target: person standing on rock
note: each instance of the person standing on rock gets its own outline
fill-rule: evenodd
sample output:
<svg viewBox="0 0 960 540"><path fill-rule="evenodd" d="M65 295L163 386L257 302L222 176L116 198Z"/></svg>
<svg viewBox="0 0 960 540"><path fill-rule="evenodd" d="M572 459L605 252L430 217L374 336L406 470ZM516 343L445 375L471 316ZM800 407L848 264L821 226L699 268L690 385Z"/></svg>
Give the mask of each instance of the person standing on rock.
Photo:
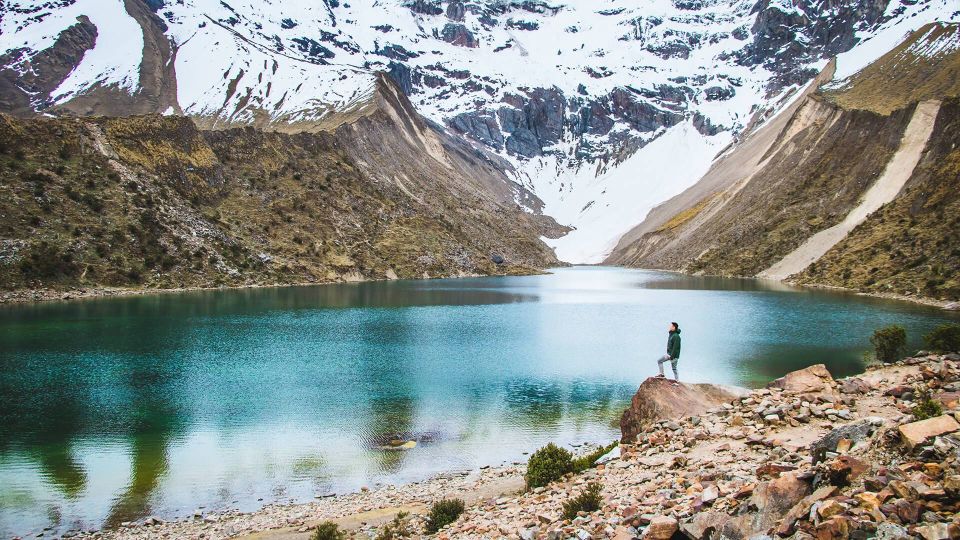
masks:
<svg viewBox="0 0 960 540"><path fill-rule="evenodd" d="M671 322L669 328L669 332L667 344L667 354L662 357L658 360L659 373L659 377L665 377L663 364L670 360L675 380L679 380L677 368L681 347L680 329L676 322Z"/></svg>

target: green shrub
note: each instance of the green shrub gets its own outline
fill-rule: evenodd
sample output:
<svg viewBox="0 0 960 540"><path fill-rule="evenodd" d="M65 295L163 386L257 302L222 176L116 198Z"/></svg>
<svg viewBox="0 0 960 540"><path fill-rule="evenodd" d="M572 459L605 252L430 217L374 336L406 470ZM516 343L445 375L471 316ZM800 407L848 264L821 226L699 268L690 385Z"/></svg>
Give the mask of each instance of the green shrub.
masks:
<svg viewBox="0 0 960 540"><path fill-rule="evenodd" d="M426 531L431 534L435 533L445 526L455 521L461 514L464 510L464 501L460 499L444 499L433 504L426 522Z"/></svg>
<svg viewBox="0 0 960 540"><path fill-rule="evenodd" d="M923 337L927 347L938 352L960 352L960 324L954 323L947 323L939 326Z"/></svg>
<svg viewBox="0 0 960 540"><path fill-rule="evenodd" d="M62 277L72 277L79 273L80 269L70 253L65 252L45 241L33 245L20 261L21 272L29 279L52 279Z"/></svg>
<svg viewBox="0 0 960 540"><path fill-rule="evenodd" d="M311 540L345 540L347 537L346 533L340 530L338 525L330 521L325 521L316 527L311 537Z"/></svg>
<svg viewBox="0 0 960 540"><path fill-rule="evenodd" d="M914 402L915 404L911 411L917 420L923 420L939 416L943 414L943 410L939 401L933 399L930 390L924 387L915 389Z"/></svg>
<svg viewBox="0 0 960 540"><path fill-rule="evenodd" d="M578 512L582 511L588 513L598 511L602 503L601 486L598 482L590 482L582 493L575 497L563 503L563 518L571 520L577 517Z"/></svg>
<svg viewBox="0 0 960 540"><path fill-rule="evenodd" d="M553 444L549 444L533 453L529 459L525 478L528 489L545 486L551 482L560 479L566 474L574 471L573 457L570 452Z"/></svg>
<svg viewBox="0 0 960 540"><path fill-rule="evenodd" d="M413 534L408 520L409 514L401 511L395 516L393 520L389 523L376 535L375 540L396 540L402 538L410 538Z"/></svg>
<svg viewBox="0 0 960 540"><path fill-rule="evenodd" d="M573 471L577 473L582 472L592 467L596 461L619 445L619 441L615 441L609 445L600 447L585 455L578 457L573 460Z"/></svg>
<svg viewBox="0 0 960 540"><path fill-rule="evenodd" d="M898 361L904 355L906 348L906 331L901 325L891 325L876 330L870 340L875 350L876 360L887 363Z"/></svg>

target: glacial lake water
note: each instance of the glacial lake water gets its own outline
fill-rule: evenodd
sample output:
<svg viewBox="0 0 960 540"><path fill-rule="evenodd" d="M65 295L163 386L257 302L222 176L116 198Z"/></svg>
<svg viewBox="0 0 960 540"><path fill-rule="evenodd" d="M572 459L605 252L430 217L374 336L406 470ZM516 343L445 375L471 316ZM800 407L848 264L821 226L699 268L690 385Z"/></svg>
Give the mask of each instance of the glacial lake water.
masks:
<svg viewBox="0 0 960 540"><path fill-rule="evenodd" d="M839 293L790 288L752 280L709 278L618 268L574 267L541 276L386 282L319 286L190 292L0 307L0 536L107 527L148 515L170 518L192 514L197 508L253 510L268 502L313 500L316 495L423 479L440 472L513 462L551 440L565 445L616 440L619 416L642 379L656 373L655 359L664 353L668 321L677 320L682 328L681 379L756 386L795 369L822 361L836 377L859 372L872 330L892 322L906 326L914 350L930 327L959 317L934 308ZM397 434L422 440L414 450L390 453L376 447Z"/></svg>

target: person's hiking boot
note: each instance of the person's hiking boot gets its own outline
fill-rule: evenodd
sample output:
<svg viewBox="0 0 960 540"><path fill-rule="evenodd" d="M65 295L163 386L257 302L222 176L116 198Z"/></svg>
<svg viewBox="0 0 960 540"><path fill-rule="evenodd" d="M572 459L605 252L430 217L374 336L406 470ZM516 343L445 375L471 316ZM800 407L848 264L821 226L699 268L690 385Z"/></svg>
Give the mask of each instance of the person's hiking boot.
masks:
<svg viewBox="0 0 960 540"><path fill-rule="evenodd" d="M665 378L665 375L663 374L659 374L654 377L656 378Z"/></svg>

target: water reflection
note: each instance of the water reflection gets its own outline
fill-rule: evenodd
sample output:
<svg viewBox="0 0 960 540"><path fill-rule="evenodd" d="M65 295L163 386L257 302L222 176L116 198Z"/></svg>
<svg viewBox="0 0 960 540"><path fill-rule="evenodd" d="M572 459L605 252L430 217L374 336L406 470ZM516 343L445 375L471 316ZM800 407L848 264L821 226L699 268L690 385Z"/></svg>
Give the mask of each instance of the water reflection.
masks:
<svg viewBox="0 0 960 540"><path fill-rule="evenodd" d="M413 481L437 472L514 460L550 440L562 443L614 440L619 415L638 383L656 370L655 360L663 346L665 321L681 319L685 336L681 375L688 380L756 385L814 362L825 362L836 376L859 371L870 330L893 321L905 325L914 343L929 328L957 315L911 305L845 295L777 287L757 281L702 278L621 269L573 268L542 276L219 291L0 307L0 536L40 532L43 527L112 526L153 513L172 518L192 512L197 506L254 508L275 500L312 500L315 495L384 482ZM421 441L413 451L384 451L377 448L394 437Z"/></svg>

